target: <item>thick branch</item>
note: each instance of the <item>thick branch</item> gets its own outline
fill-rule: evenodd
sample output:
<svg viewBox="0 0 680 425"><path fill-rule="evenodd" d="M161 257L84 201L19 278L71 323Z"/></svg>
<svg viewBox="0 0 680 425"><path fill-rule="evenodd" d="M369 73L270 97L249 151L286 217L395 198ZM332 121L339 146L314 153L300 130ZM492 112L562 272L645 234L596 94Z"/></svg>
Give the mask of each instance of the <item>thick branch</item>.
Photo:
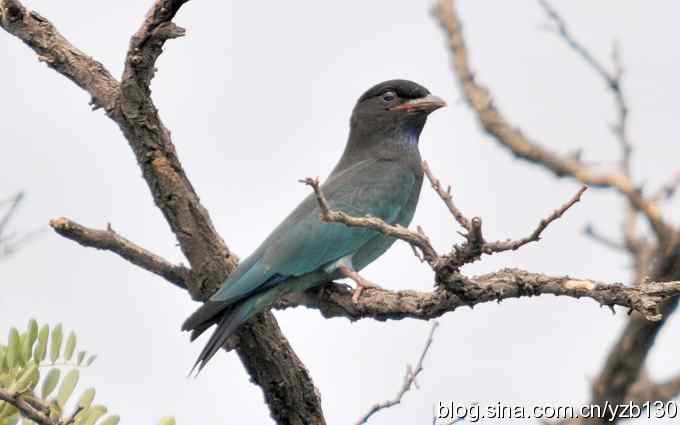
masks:
<svg viewBox="0 0 680 425"><path fill-rule="evenodd" d="M104 106L108 116L118 124L132 149L155 202L165 217L191 267L190 279L185 283L193 297L205 300L219 287L226 277L236 266L238 259L230 251L215 230L208 213L201 203L179 161L168 130L163 124L150 97L149 84L153 75L155 62L161 52L165 41L182 35L183 31L170 21L187 0L156 0L139 29L131 39L122 80L120 86L103 67L73 46L59 34L52 24L36 13L27 11L17 0L0 0L0 26L25 42L50 66L73 81L92 95L95 107ZM280 424L324 424L318 395L311 379L278 327L272 315L266 314L258 317L258 322L245 325L240 332L239 355L253 379L263 390L273 418ZM263 378L268 373L286 378L277 381ZM277 354L273 355L266 350L274 350Z"/></svg>
<svg viewBox="0 0 680 425"><path fill-rule="evenodd" d="M438 289L430 293L411 291L389 291L378 289L368 291L355 303L352 299L352 292L345 285L331 284L305 293L289 294L276 304L274 308L283 309L302 305L309 308L318 309L324 317L343 317L353 320L369 318L381 321L408 318L426 320L439 317L462 306L471 307L484 302L499 302L506 299L549 294L577 298L589 298L606 307L621 306L635 311L648 320L657 322L662 318L659 309L664 301L680 293L680 281L659 283L647 283L638 287L630 287L617 283L610 284L586 279L578 279L567 276L557 277L515 269L504 269L494 273L469 278L456 273L446 276Z"/></svg>
<svg viewBox="0 0 680 425"><path fill-rule="evenodd" d="M653 403L656 402L663 402L671 400L677 397L680 393L680 375L677 375L665 381L659 382L654 382L644 373L642 373L639 380L631 386L628 394L627 399L631 401L636 405L641 405L647 402Z"/></svg>
<svg viewBox="0 0 680 425"><path fill-rule="evenodd" d="M103 107L108 111L113 108L114 102L118 92L118 83L102 65L75 47L59 33L52 23L34 11L29 11L17 0L0 0L0 26L24 42L38 55L38 59L69 79L86 91L92 96L92 104L99 107Z"/></svg>
<svg viewBox="0 0 680 425"><path fill-rule="evenodd" d="M230 252L215 230L207 210L203 207L178 158L168 129L164 126L150 96L149 86L155 63L166 40L182 33L169 22L185 1L156 0L139 29L132 38L126 60L117 107L110 115L119 125L135 154L157 206L161 209L193 271L192 280L186 284L195 298L204 299L221 284L228 273L235 268L237 260Z"/></svg>
<svg viewBox="0 0 680 425"><path fill-rule="evenodd" d="M588 186L613 188L626 197L629 203L644 214L660 240L666 240L671 227L663 220L659 207L655 203L645 198L626 175L618 172L600 173L592 169L576 157L570 156L563 156L551 151L526 137L521 130L510 123L496 107L492 94L488 89L477 82L469 63L467 48L462 31L462 25L455 8L455 0L440 0L434 12L448 36L454 70L467 102L472 107L485 131L491 135L502 146L508 149L517 157L544 167L559 177L569 176Z"/></svg>
<svg viewBox="0 0 680 425"><path fill-rule="evenodd" d="M175 265L135 244L116 233L109 224L106 230L89 229L63 217L50 221L50 226L59 234L84 246L110 251L117 254L133 264L162 277L180 288L186 289L186 283L190 274L190 270L182 265Z"/></svg>

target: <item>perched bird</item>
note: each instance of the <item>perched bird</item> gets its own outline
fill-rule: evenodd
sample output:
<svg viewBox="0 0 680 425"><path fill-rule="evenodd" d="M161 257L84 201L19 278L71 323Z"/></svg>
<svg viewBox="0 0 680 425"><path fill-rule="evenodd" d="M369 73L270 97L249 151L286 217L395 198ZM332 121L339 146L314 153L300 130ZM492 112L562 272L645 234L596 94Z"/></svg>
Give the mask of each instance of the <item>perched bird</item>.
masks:
<svg viewBox="0 0 680 425"><path fill-rule="evenodd" d="M314 195L310 194L266 239L250 256L240 263L211 298L185 321L181 329L192 332L192 341L215 323L217 327L194 366L200 371L238 326L269 306L277 299L288 292L302 291L335 279L348 278L356 283L355 302L363 288L376 286L357 273L385 252L396 240L370 229L323 222L320 218L320 208ZM408 80L389 80L373 86L358 99L351 116L349 138L342 156L321 188L330 208L358 217L369 215L394 225L408 226L414 214L423 179L418 141L428 115L446 103L425 88Z"/></svg>

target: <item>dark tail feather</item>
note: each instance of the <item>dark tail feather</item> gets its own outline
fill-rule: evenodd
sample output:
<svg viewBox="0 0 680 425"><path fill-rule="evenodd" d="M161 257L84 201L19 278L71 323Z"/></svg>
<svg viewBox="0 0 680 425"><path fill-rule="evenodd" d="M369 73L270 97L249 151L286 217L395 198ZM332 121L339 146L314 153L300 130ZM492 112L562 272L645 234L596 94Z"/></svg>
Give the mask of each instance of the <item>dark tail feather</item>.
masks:
<svg viewBox="0 0 680 425"><path fill-rule="evenodd" d="M223 302L211 301L207 301L190 316L184 322L181 329L184 331L198 331L198 335L199 335L213 324L219 322L223 311L227 309L230 305Z"/></svg>
<svg viewBox="0 0 680 425"><path fill-rule="evenodd" d="M301 292L326 281L328 276L322 270L287 279L285 284L280 284L269 287L265 286L263 290L259 290L235 303L228 303L216 301L208 301L186 320L182 327L185 331L192 330L192 340L199 336L214 324L218 324L217 328L200 354L189 375L198 367L197 375L215 354L225 343L228 338L234 333L239 326L256 314L264 310L268 307L286 291Z"/></svg>
<svg viewBox="0 0 680 425"><path fill-rule="evenodd" d="M212 320L201 324L196 326L192 331L190 337L190 342L192 342L198 338L201 335L208 329L214 325L218 323L216 322L220 319L219 316L216 320Z"/></svg>
<svg viewBox="0 0 680 425"><path fill-rule="evenodd" d="M198 366L197 376L205 366L241 324L245 322L256 313L260 310L257 309L258 301L257 297L252 297L238 303L228 311L224 312L216 329L205 346L191 370L190 376ZM199 328L194 328L194 333L198 332L198 336L214 323L212 321L208 324L201 324Z"/></svg>

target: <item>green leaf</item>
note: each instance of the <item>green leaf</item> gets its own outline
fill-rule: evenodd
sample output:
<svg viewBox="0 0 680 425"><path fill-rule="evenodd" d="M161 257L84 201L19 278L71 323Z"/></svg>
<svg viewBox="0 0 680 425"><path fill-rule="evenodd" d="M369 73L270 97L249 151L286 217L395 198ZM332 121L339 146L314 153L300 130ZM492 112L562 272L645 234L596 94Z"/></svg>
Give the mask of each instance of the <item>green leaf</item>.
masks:
<svg viewBox="0 0 680 425"><path fill-rule="evenodd" d="M30 390L37 381L39 377L38 368L35 363L31 362L24 370L20 375L16 381L10 386L10 391L14 390L20 393L24 393Z"/></svg>
<svg viewBox="0 0 680 425"><path fill-rule="evenodd" d="M96 355L92 355L87 359L86 366L90 367L89 366L96 360L97 356Z"/></svg>
<svg viewBox="0 0 680 425"><path fill-rule="evenodd" d="M7 417L4 419L5 421L4 425L15 425L18 423L19 419L19 415L14 415L16 416L8 417Z"/></svg>
<svg viewBox="0 0 680 425"><path fill-rule="evenodd" d="M78 421L79 425L94 425L98 419L107 413L107 407L100 405L96 405L87 409L81 419Z"/></svg>
<svg viewBox="0 0 680 425"><path fill-rule="evenodd" d="M75 349L77 340L76 335L72 330L68 336L64 351L64 358L66 361L70 361L73 356Z"/></svg>
<svg viewBox="0 0 680 425"><path fill-rule="evenodd" d="M20 356L22 364L27 364L31 357L32 352L31 351L32 348L30 339L28 334L24 334L20 336L21 347L20 352L21 356Z"/></svg>
<svg viewBox="0 0 680 425"><path fill-rule="evenodd" d="M7 353L8 351L6 347L0 346L0 373L6 370L7 369L6 362Z"/></svg>
<svg viewBox="0 0 680 425"><path fill-rule="evenodd" d="M81 407L82 409L86 409L90 407L96 393L94 388L90 388L85 391L84 391L79 400L77 404L77 406Z"/></svg>
<svg viewBox="0 0 680 425"><path fill-rule="evenodd" d="M112 415L110 416L109 416L101 422L100 423L99 425L118 425L120 421L120 417L117 415Z"/></svg>
<svg viewBox="0 0 680 425"><path fill-rule="evenodd" d="M58 360L63 338L63 328L61 322L53 329L50 347L50 359L53 364Z"/></svg>
<svg viewBox="0 0 680 425"><path fill-rule="evenodd" d="M9 404L7 404L5 408L3 410L3 415L7 416L11 416L16 414L20 411L14 406Z"/></svg>
<svg viewBox="0 0 680 425"><path fill-rule="evenodd" d="M173 417L167 417L167 416L160 419L157 425L176 425L175 418Z"/></svg>
<svg viewBox="0 0 680 425"><path fill-rule="evenodd" d="M87 353L86 351L79 351L77 355L77 365L80 366L85 358L85 357Z"/></svg>
<svg viewBox="0 0 680 425"><path fill-rule="evenodd" d="M49 335L49 325L45 324L41 328L38 334L38 343L35 348L34 353L34 359L38 364L45 359L46 355L47 343Z"/></svg>
<svg viewBox="0 0 680 425"><path fill-rule="evenodd" d="M9 334L8 340L8 344L7 363L9 368L12 368L20 362L20 339L19 334L16 328L12 327Z"/></svg>
<svg viewBox="0 0 680 425"><path fill-rule="evenodd" d="M79 378L79 371L76 369L71 369L65 376L61 384L57 394L57 401L59 406L63 409L70 396L71 396L78 382Z"/></svg>
<svg viewBox="0 0 680 425"><path fill-rule="evenodd" d="M54 390L58 384L61 372L59 368L52 368L44 379L42 385L41 391L41 395L43 399L47 398Z"/></svg>
<svg viewBox="0 0 680 425"><path fill-rule="evenodd" d="M34 344L37 338L38 334L38 325L36 320L34 319L30 319L27 326L27 333L29 337L31 347Z"/></svg>

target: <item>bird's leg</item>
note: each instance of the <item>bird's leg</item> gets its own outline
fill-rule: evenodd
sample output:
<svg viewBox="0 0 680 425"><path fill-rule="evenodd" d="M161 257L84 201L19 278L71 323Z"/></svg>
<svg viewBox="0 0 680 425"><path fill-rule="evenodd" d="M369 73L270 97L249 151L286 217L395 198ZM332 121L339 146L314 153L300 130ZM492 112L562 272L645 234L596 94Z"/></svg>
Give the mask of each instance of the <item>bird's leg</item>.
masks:
<svg viewBox="0 0 680 425"><path fill-rule="evenodd" d="M364 289L369 288L380 288L380 286L364 278L351 268L347 266L343 265L338 268L341 275L354 281L357 286L353 293L352 299L356 304L360 296Z"/></svg>

